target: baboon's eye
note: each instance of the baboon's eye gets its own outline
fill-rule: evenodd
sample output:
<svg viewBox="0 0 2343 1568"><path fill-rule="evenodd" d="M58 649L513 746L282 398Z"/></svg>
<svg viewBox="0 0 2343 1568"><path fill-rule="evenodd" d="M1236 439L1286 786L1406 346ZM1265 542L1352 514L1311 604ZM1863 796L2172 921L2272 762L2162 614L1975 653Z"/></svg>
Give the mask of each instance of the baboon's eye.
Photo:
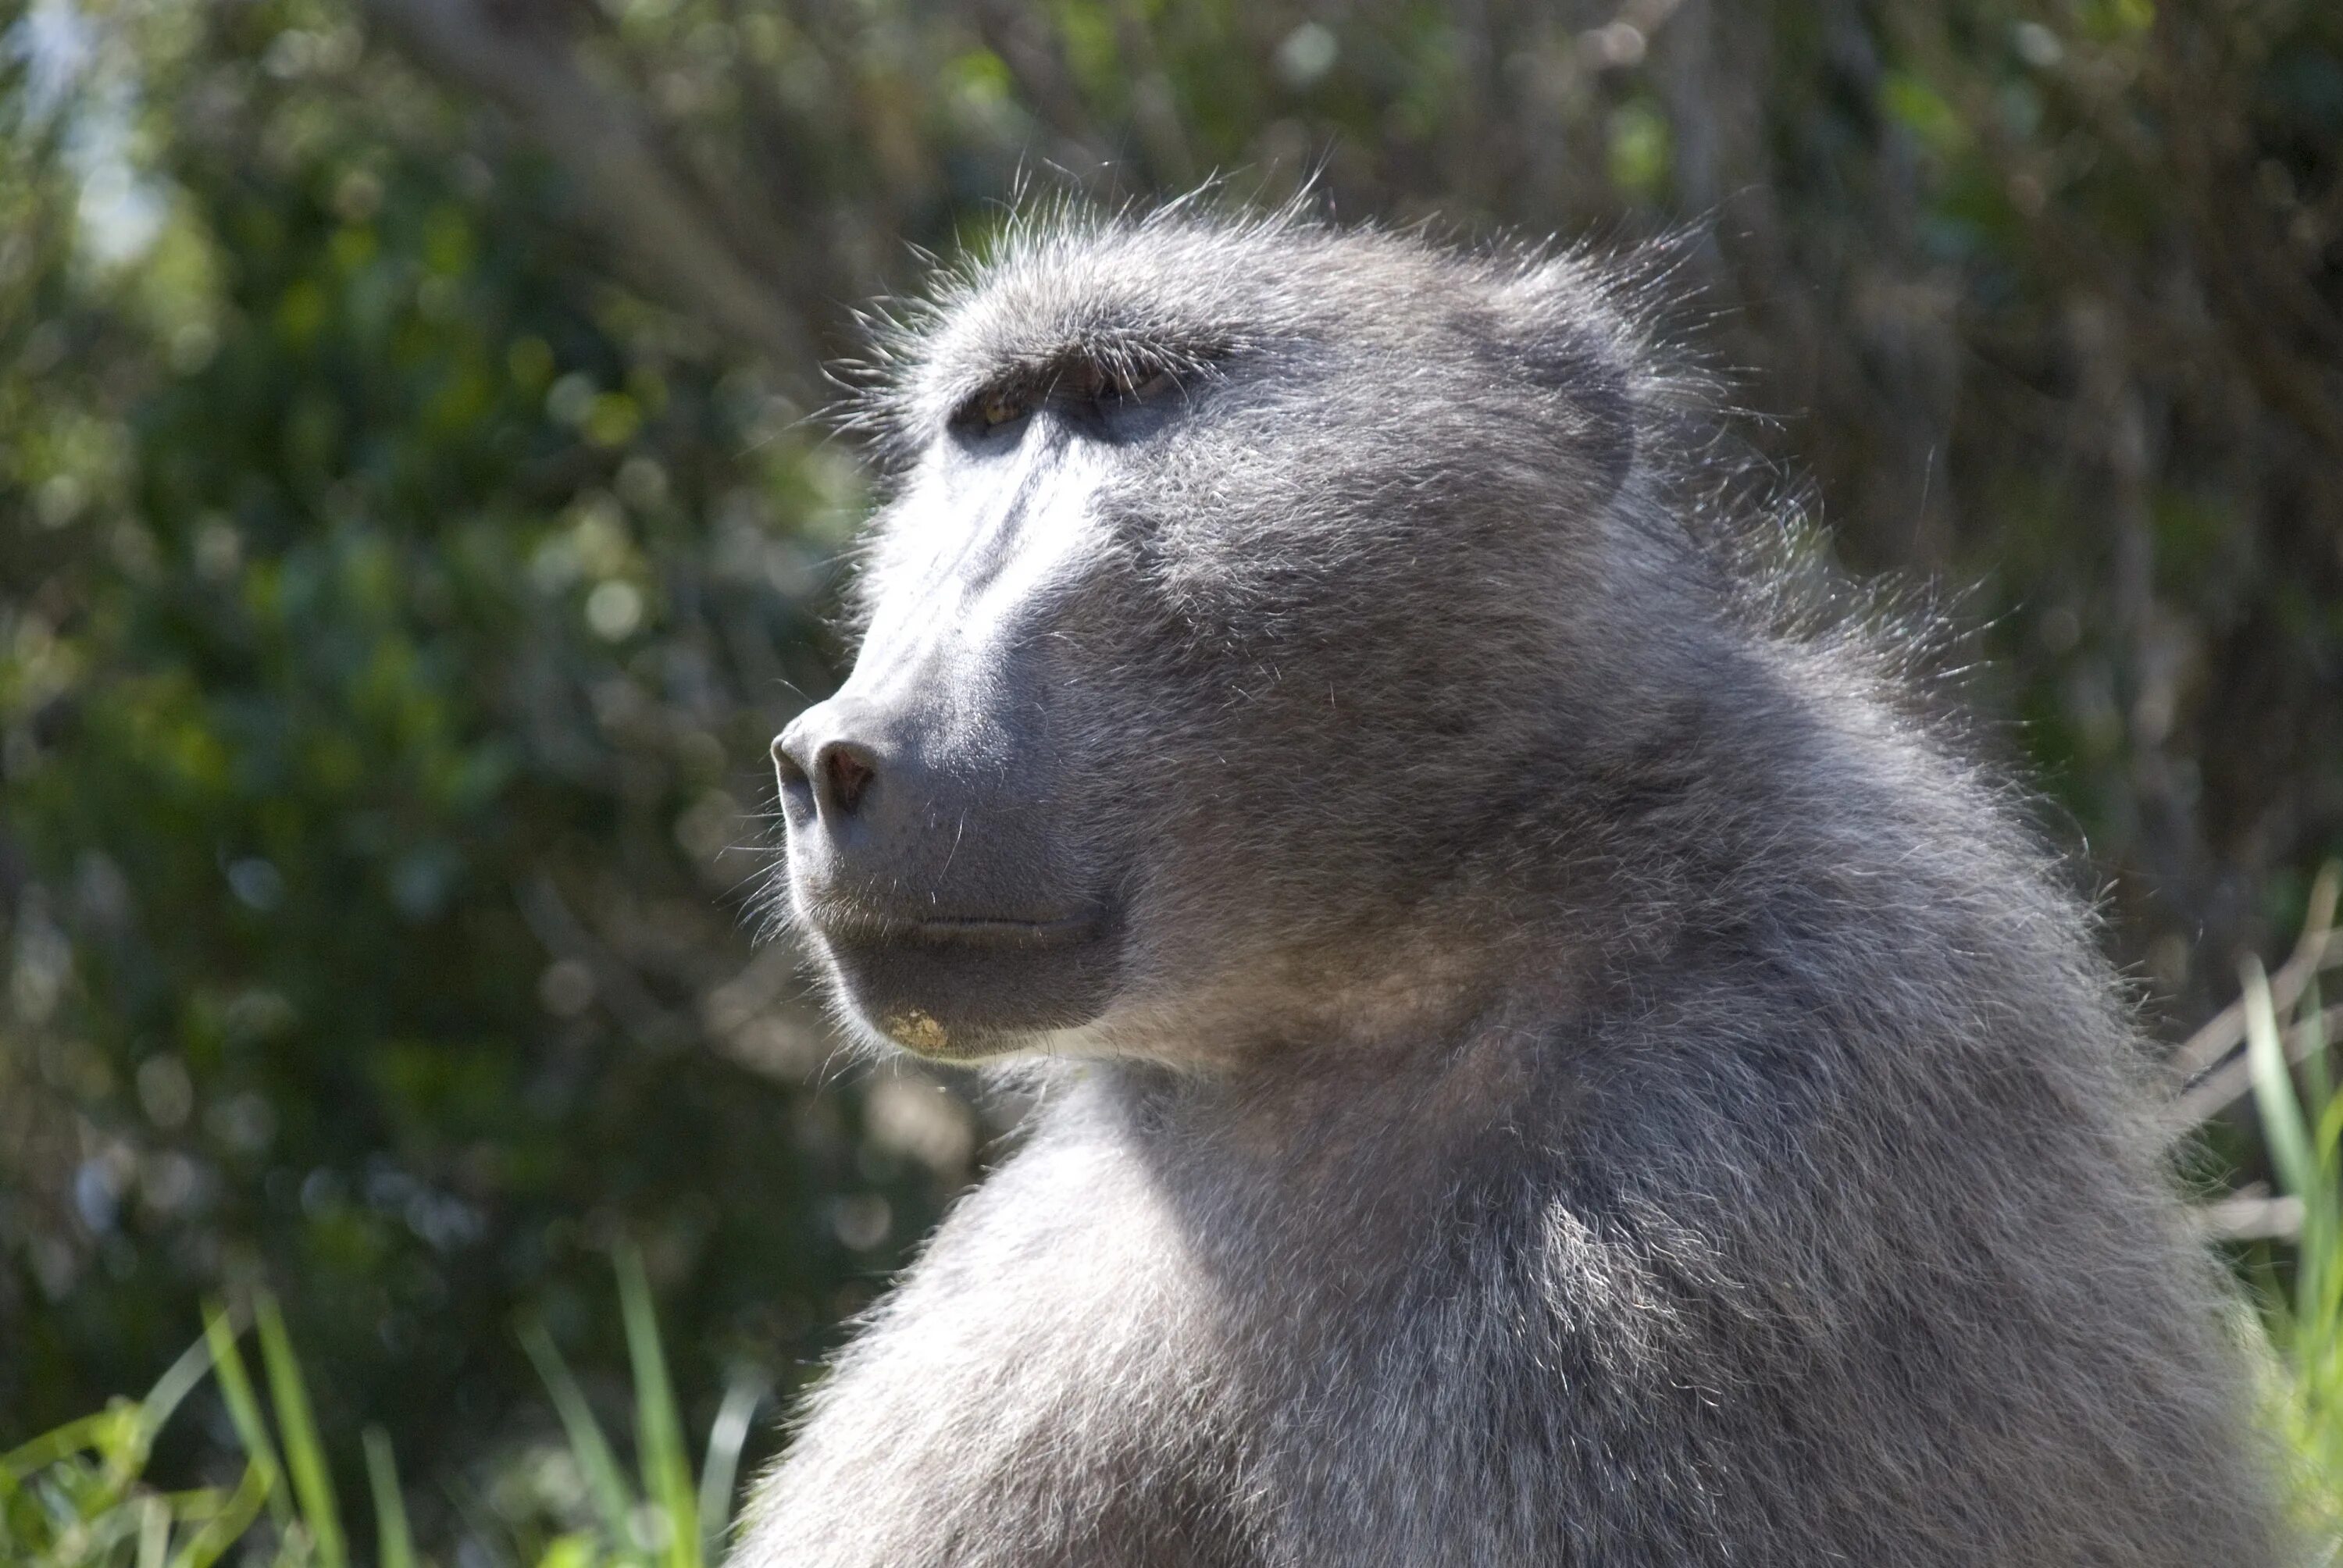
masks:
<svg viewBox="0 0 2343 1568"><path fill-rule="evenodd" d="M1063 364L1045 379L1008 378L973 394L952 413L948 425L961 439L1012 435L1023 421L1045 406L1080 427L1104 435L1116 411L1155 401L1178 388L1179 383L1172 372L1160 369L1111 367L1094 360L1081 359Z"/></svg>
<svg viewBox="0 0 2343 1568"><path fill-rule="evenodd" d="M1004 387L992 388L980 395L976 403L977 420L986 428L994 429L1025 417L1030 410L1030 398L1020 390Z"/></svg>
<svg viewBox="0 0 2343 1568"><path fill-rule="evenodd" d="M1172 373L1161 369L1114 367L1095 362L1082 362L1069 368L1060 378L1057 390L1063 398L1104 408L1117 405L1149 401L1173 389L1176 384Z"/></svg>
<svg viewBox="0 0 2343 1568"><path fill-rule="evenodd" d="M1005 431L1031 414L1036 402L1032 388L1003 382L987 387L971 397L956 411L950 421L953 427L966 435L984 435Z"/></svg>
<svg viewBox="0 0 2343 1568"><path fill-rule="evenodd" d="M1049 401L1073 427L1102 440L1118 441L1139 438L1161 424L1161 410L1180 385L1173 372L1157 367L1085 361L1068 366L1057 378Z"/></svg>
<svg viewBox="0 0 2343 1568"><path fill-rule="evenodd" d="M1158 369L1143 373L1134 379L1128 380L1111 376L1100 394L1101 402L1142 402L1151 401L1173 390L1178 383L1169 371Z"/></svg>

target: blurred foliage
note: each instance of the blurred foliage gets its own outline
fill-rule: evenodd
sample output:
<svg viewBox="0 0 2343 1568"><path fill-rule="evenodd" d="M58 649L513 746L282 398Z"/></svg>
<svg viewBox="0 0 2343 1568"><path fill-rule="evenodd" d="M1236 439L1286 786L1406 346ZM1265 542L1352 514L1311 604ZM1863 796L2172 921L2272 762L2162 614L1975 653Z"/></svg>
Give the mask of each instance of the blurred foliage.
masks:
<svg viewBox="0 0 2343 1568"><path fill-rule="evenodd" d="M678 1310L686 1386L715 1392L734 1360L785 1370L806 1360L967 1165L971 1131L958 1105L890 1081L873 1137L855 1098L801 1093L830 1047L801 1016L787 954L750 955L739 895L760 873L766 743L793 687L824 680L807 609L861 502L851 460L694 328L605 285L551 217L540 174L473 152L466 116L322 11L265 6L127 8L83 20L95 53L67 99L18 54L0 196L0 699L8 990L0 1046L0 1409L18 1435L143 1380L186 1340L198 1293L273 1281L311 1354L338 1375L317 1397L329 1431L380 1419L411 1452L455 1455L492 1442L515 1403L542 1421L509 1315L526 1302L586 1365L617 1364L615 1326L586 1305L609 1242L634 1234Z"/></svg>
<svg viewBox="0 0 2343 1568"><path fill-rule="evenodd" d="M223 1560L269 1568L344 1568L353 1558L346 1513L311 1409L308 1384L273 1296L256 1294L257 1342L269 1394L265 1414L233 1321L217 1306L206 1308L205 1338L178 1360L143 1400L114 1399L102 1412L71 1422L0 1455L0 1561L54 1568L206 1568ZM739 1461L759 1394L737 1384L716 1416L696 1485L639 1255L624 1248L618 1254L619 1297L628 1333L640 1481L627 1476L566 1365L541 1334L535 1336L549 1391L562 1416L569 1446L539 1456L569 1473L569 1507L501 1511L474 1546L540 1568L699 1568L719 1557L731 1528ZM164 1491L146 1473L157 1436L207 1374L216 1384L240 1452L242 1471L235 1484ZM422 1561L389 1437L371 1424L363 1436L376 1568L415 1568Z"/></svg>
<svg viewBox="0 0 2343 1568"><path fill-rule="evenodd" d="M2343 1562L2343 1094L2338 1091L2329 1031L2334 1020L2323 1004L2316 974L2302 990L2290 1017L2281 1015L2269 979L2255 960L2245 964L2246 1059L2283 1198L2297 1206L2290 1292L2278 1288L2276 1261L2260 1258L2272 1336L2283 1367L2275 1399L2279 1424L2297 1465L2292 1492L2305 1539L2319 1545L2319 1563Z"/></svg>
<svg viewBox="0 0 2343 1568"><path fill-rule="evenodd" d="M815 359L854 351L848 306L916 280L916 255L982 234L1021 186L1144 199L1223 173L1237 196L1276 201L1310 181L1336 216L1626 240L1684 226L1682 327L1753 405L1745 438L1805 481L1858 568L1916 568L1965 586L1991 673L1978 683L2112 880L2117 941L2180 1023L2227 991L2234 963L2301 920L2309 867L2343 842L2343 11L2327 0L1826 0L1276 4L1160 0L0 0L0 1444L67 1422L171 1362L208 1296L273 1290L314 1368L315 1418L341 1495L363 1495L358 1427L379 1421L413 1473L417 1537L433 1543L592 1502L557 1418L626 1403L614 1380L548 1406L531 1364L625 1365L623 1322L599 1310L606 1252L631 1239L671 1330L685 1429L707 1430L726 1386L769 1376L785 1392L968 1175L986 1124L958 1097L904 1070L840 1081L786 950L751 948L747 902L765 867L766 739L832 676L821 616L864 496L856 454L805 420L824 398ZM159 1463L236 1485L236 1428L213 1394L163 1434Z"/></svg>

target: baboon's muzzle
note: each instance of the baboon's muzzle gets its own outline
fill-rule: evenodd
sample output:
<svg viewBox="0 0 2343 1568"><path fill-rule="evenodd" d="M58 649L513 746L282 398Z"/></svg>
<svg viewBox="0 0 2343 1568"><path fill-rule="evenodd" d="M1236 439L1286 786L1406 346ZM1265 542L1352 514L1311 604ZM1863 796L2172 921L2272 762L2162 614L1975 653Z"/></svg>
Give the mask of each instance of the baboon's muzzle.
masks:
<svg viewBox="0 0 2343 1568"><path fill-rule="evenodd" d="M800 714L772 745L786 822L791 895L801 920L834 969L845 999L862 1017L907 1048L929 1056L979 1057L1015 1048L1039 1034L1087 1022L1101 1010L1115 986L1119 943L1113 910L1075 865L1055 821L1047 761L994 724L973 744L854 695L850 689Z"/></svg>

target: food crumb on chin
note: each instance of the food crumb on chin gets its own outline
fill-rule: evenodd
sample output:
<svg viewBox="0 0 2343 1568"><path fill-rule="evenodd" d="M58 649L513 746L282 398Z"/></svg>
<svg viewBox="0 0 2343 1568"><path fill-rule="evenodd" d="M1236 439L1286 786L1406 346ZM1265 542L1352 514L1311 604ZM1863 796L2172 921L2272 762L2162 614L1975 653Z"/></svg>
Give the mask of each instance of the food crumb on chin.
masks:
<svg viewBox="0 0 2343 1568"><path fill-rule="evenodd" d="M881 1026L890 1036L909 1050L925 1054L935 1054L945 1050L949 1044L949 1034L943 1025L932 1016L918 1009L903 1009L888 1013L880 1020Z"/></svg>

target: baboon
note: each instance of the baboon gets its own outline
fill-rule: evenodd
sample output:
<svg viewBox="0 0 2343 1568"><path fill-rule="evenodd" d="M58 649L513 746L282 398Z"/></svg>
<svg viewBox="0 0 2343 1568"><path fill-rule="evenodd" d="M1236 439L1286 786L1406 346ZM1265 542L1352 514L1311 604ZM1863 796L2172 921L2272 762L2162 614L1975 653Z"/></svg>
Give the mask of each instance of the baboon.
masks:
<svg viewBox="0 0 2343 1568"><path fill-rule="evenodd" d="M2162 1167L2139 1042L2085 910L2009 793L1907 672L1893 615L1863 613L1711 483L1695 403L1627 271L1584 255L1458 250L1413 236L1182 208L1028 223L884 341L870 415L893 477L858 577L862 639L850 679L778 739L788 906L853 1030L927 1058L1021 1075L1036 1099L1021 1144L950 1215L835 1366L751 1508L738 1562L828 1568L1126 1565L2259 1565L2279 1553L2228 1299Z"/></svg>

